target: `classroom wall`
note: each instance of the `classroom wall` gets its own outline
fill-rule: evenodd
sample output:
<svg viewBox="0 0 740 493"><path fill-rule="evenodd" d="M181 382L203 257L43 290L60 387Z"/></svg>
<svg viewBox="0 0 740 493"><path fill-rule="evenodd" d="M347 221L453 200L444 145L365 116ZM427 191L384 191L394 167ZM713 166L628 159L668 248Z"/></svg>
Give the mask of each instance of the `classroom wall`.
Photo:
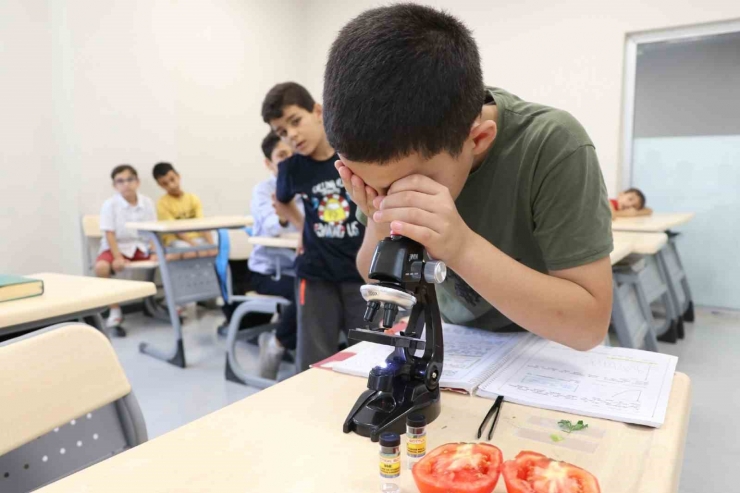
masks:
<svg viewBox="0 0 740 493"><path fill-rule="evenodd" d="M505 1L439 0L418 2L443 8L460 18L473 30L481 52L486 83L507 89L523 98L566 109L581 121L595 143L609 191L613 194L617 191L622 103L623 52L626 33L708 22L740 17L740 3L736 0L705 0L701 2L676 2L672 0L625 0L617 2L596 2L589 0L554 2L547 0ZM316 63L308 63L305 81L309 88L318 95L322 89L323 67L329 47L339 29L350 19L367 8L388 3L371 0L347 2L338 0L307 0L305 26L311 34L306 40L306 48Z"/></svg>
<svg viewBox="0 0 740 493"><path fill-rule="evenodd" d="M5 0L0 3L0 72L2 76L0 131L3 147L0 153L0 273L28 273L48 270L71 273L83 273L80 214L97 214L103 201L112 194L109 172L117 164L127 162L139 169L143 193L156 199L161 193L151 177L151 165L160 160L172 161L183 176L183 187L201 196L206 214L247 214L252 186L267 176L259 144L268 129L259 116L262 97L275 82L298 78L303 75L301 1L217 0L206 2L179 2L175 0L139 0L86 2L41 0Z"/></svg>
<svg viewBox="0 0 740 493"><path fill-rule="evenodd" d="M60 195L58 184L63 177L55 165L52 65L52 34L48 28L51 22L51 14L47 1L0 1L0 272L33 272L42 269L63 269L63 254L49 239L65 237L65 217L68 207Z"/></svg>

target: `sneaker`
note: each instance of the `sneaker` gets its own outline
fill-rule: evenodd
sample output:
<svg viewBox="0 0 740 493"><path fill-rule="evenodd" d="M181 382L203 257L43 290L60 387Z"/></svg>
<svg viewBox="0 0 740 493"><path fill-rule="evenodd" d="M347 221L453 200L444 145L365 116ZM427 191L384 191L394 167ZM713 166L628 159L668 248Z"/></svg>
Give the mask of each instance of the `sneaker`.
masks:
<svg viewBox="0 0 740 493"><path fill-rule="evenodd" d="M270 332L265 332L260 335L258 340L259 350L259 373L262 378L276 380L278 371L285 349L285 348L278 346L274 333Z"/></svg>
<svg viewBox="0 0 740 493"><path fill-rule="evenodd" d="M111 329L120 326L123 320L122 312L120 308L112 308L106 321L106 328Z"/></svg>
<svg viewBox="0 0 740 493"><path fill-rule="evenodd" d="M127 333L125 329L124 328L120 326L116 326L111 329L113 334L114 335L121 338L126 337Z"/></svg>

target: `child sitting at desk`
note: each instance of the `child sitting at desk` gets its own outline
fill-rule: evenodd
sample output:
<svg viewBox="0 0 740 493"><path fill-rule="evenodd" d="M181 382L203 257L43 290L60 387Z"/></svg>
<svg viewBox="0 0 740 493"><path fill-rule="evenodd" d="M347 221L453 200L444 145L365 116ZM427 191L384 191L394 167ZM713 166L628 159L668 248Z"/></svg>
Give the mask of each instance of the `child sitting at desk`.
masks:
<svg viewBox="0 0 740 493"><path fill-rule="evenodd" d="M255 245L249 258L248 264L251 273L251 284L254 290L260 294L281 296L291 301L291 305L283 307L277 329L274 333L262 333L258 339L260 376L264 378L276 379L280 363L286 349L296 350L296 329L297 325L295 299L295 272L294 268L296 253L293 249L268 247ZM262 148L265 158L265 164L272 176L256 185L253 190L251 202L251 212L254 218L252 236L265 236L276 237L289 232L300 232L302 228L303 203L296 204L301 215L291 216L284 204L275 202L276 178L279 163L292 155L290 147L271 131L262 141ZM276 278L278 267L280 265L280 277Z"/></svg>
<svg viewBox="0 0 740 493"><path fill-rule="evenodd" d="M127 222L144 222L157 220L153 200L138 193L139 182L137 171L130 165L124 164L115 167L111 174L113 185L117 193L103 204L100 215L100 229L103 234L100 247L100 251L95 264L95 272L98 277L107 278L125 268L126 263L145 260L156 260L156 255L151 254L149 242L139 235L137 231L126 228ZM120 305L110 306L110 313L106 323L107 327L114 330L116 335L123 337L127 334L120 325L123 319Z"/></svg>
<svg viewBox="0 0 740 493"><path fill-rule="evenodd" d="M363 318L366 304L359 291L363 281L355 266L355 257L361 245L365 229L356 218L357 205L351 201L334 164L338 157L328 141L324 130L321 105L315 102L307 90L298 84L290 82L276 85L267 93L262 106L262 116L276 134L293 149L294 154L279 164L276 188L277 202L292 205L297 194L301 196L305 211L305 221L302 234L303 252L296 260L296 272L298 279L298 329L296 359L298 371L307 370L310 365L330 356L337 351L340 333L365 325ZM285 214L295 215L296 207L286 208Z"/></svg>
<svg viewBox="0 0 740 493"><path fill-rule="evenodd" d="M646 199L642 191L636 188L629 188L618 195L617 199L609 199L612 214L612 218L625 217L646 216L652 214L652 209L645 207Z"/></svg>
<svg viewBox="0 0 740 493"><path fill-rule="evenodd" d="M203 218L203 211L201 201L195 194L183 192L180 186L180 176L170 163L160 162L155 165L152 172L155 180L167 193L160 198L157 204L157 215L159 221ZM212 233L204 230L204 232L186 232L163 236L164 247L185 248L214 244ZM197 256L213 256L217 255L217 249L183 253L182 258L193 258Z"/></svg>

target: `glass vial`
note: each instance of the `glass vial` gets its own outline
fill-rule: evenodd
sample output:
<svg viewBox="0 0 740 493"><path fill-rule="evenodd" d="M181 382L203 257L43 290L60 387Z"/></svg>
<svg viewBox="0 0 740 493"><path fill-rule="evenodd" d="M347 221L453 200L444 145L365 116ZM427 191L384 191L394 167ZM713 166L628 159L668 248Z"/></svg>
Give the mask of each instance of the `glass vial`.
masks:
<svg viewBox="0 0 740 493"><path fill-rule="evenodd" d="M400 446L400 436L396 433L383 433L380 437L380 452L379 456L380 474L380 491L383 493L395 493L400 492L400 475L401 469Z"/></svg>
<svg viewBox="0 0 740 493"><path fill-rule="evenodd" d="M415 414L407 417L406 424L407 448L407 459L408 469L411 469L415 463L425 456L426 452L426 419L424 415L420 414Z"/></svg>

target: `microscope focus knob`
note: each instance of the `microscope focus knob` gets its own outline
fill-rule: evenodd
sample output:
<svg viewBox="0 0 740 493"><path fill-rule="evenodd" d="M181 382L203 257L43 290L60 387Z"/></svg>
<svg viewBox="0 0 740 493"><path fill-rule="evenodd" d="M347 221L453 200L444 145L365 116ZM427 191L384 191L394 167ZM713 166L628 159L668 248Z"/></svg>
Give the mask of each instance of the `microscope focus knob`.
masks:
<svg viewBox="0 0 740 493"><path fill-rule="evenodd" d="M439 284L443 282L446 278L447 271L445 262L440 261L427 261L424 266L424 277L427 283L432 283Z"/></svg>

